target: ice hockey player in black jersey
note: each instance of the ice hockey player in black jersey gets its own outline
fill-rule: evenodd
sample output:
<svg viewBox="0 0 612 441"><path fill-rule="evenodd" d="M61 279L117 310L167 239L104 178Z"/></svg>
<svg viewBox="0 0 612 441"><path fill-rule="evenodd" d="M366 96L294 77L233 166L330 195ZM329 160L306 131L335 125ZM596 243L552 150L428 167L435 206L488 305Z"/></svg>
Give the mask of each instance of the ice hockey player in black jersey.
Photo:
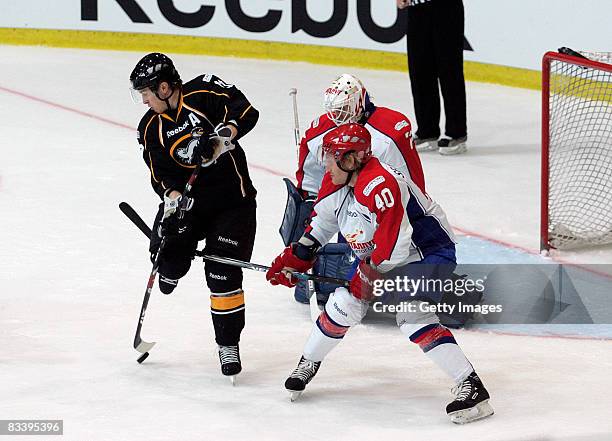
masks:
<svg viewBox="0 0 612 441"><path fill-rule="evenodd" d="M205 253L248 261L251 257L256 229L256 191L250 179L246 157L238 141L256 125L259 114L239 89L212 74L201 75L183 84L171 59L162 53L150 53L140 60L130 75L132 98L150 107L138 125L138 142L143 146L143 158L150 171L151 185L162 201L155 220L150 246L152 258L157 255L162 235L167 239L159 259L159 288L165 294L169 294L175 289L180 278L188 272L198 241L205 240ZM245 323L245 305L241 269L213 262L205 262L206 283L210 291L212 316L222 373L233 380L242 369L239 353L239 339ZM185 201L181 200L185 185L199 161L202 167Z"/></svg>

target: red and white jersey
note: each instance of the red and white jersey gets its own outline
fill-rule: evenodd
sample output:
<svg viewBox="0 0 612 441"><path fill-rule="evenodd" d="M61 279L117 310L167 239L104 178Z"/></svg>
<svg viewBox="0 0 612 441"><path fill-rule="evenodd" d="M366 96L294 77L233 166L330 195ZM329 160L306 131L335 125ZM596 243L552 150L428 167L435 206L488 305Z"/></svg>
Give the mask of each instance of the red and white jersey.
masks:
<svg viewBox="0 0 612 441"><path fill-rule="evenodd" d="M372 155L384 163L388 164L397 169L417 184L421 191L425 193L425 182L421 162L412 139L411 124L407 117L400 113L384 107L376 107L367 119L365 126L372 136ZM322 141L325 134L337 126L324 114L313 121L301 140L299 151L298 169L296 173L298 188L312 194L318 194L325 171L321 153Z"/></svg>
<svg viewBox="0 0 612 441"><path fill-rule="evenodd" d="M323 244L327 243L339 230L360 260L370 256L372 263L385 273L395 267L421 260L431 252L455 243L455 237L443 211L440 206L422 191L416 183L394 168L382 163L377 158L371 158L359 173L354 187L333 184L329 173L325 174L317 201L314 206L311 223L306 231Z"/></svg>

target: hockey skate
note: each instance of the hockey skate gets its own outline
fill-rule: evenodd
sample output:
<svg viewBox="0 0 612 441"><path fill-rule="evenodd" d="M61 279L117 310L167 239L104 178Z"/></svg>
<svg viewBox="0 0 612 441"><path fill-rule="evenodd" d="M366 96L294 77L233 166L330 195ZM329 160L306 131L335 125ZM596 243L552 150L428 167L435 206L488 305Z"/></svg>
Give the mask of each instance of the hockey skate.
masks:
<svg viewBox="0 0 612 441"><path fill-rule="evenodd" d="M221 365L222 374L229 377L232 385L235 385L236 376L242 371L240 356L239 353L239 346L224 346L218 345L218 353Z"/></svg>
<svg viewBox="0 0 612 441"><path fill-rule="evenodd" d="M464 153L467 151L467 136L459 138L454 139L448 138L443 138L438 141L438 150L441 155L454 155Z"/></svg>
<svg viewBox="0 0 612 441"><path fill-rule="evenodd" d="M490 397L485 387L476 373L472 372L468 377L455 387L451 391L456 394L455 400L447 405L446 410L452 422L456 424L463 424L472 422L492 415L494 411L488 401Z"/></svg>
<svg viewBox="0 0 612 441"><path fill-rule="evenodd" d="M419 152L425 152L438 150L438 146L437 143L438 139L437 137L425 138L421 138L415 135L413 139L415 144L416 150Z"/></svg>
<svg viewBox="0 0 612 441"><path fill-rule="evenodd" d="M320 366L321 362L316 362L306 359L302 356L297 366L285 383L285 387L290 393L292 402L297 400L305 389L306 386L316 374Z"/></svg>

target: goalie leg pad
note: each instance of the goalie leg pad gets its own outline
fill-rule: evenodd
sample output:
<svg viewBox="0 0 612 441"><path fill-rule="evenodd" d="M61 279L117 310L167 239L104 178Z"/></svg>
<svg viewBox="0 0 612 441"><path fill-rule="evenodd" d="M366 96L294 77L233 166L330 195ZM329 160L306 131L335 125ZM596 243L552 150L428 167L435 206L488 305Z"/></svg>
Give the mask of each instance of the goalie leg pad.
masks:
<svg viewBox="0 0 612 441"><path fill-rule="evenodd" d="M313 267L313 274L321 276L350 280L352 274L354 269L355 256L347 243L330 243L321 248L317 253L317 259ZM326 302L331 293L335 291L338 286L334 284L320 283L315 282L315 289L318 301L322 303Z"/></svg>
<svg viewBox="0 0 612 441"><path fill-rule="evenodd" d="M294 297L297 302L305 304L309 304L309 292L308 281L299 281L295 288L294 293Z"/></svg>

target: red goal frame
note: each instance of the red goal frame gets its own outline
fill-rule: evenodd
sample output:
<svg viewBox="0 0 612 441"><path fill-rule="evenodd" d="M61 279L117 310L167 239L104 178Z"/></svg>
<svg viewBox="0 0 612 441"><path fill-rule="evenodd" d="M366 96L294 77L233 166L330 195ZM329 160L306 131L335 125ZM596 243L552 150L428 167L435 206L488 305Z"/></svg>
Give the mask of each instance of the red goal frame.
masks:
<svg viewBox="0 0 612 441"><path fill-rule="evenodd" d="M549 228L549 167L550 133L549 131L550 115L549 99L550 91L550 77L551 63L554 61L560 61L571 64L588 68L598 69L612 73L612 65L607 64L585 58L568 55L550 51L544 54L542 61L542 110L541 143L542 147L541 152L541 203L540 234L540 250L548 250L554 248L549 243L549 236L548 232Z"/></svg>

